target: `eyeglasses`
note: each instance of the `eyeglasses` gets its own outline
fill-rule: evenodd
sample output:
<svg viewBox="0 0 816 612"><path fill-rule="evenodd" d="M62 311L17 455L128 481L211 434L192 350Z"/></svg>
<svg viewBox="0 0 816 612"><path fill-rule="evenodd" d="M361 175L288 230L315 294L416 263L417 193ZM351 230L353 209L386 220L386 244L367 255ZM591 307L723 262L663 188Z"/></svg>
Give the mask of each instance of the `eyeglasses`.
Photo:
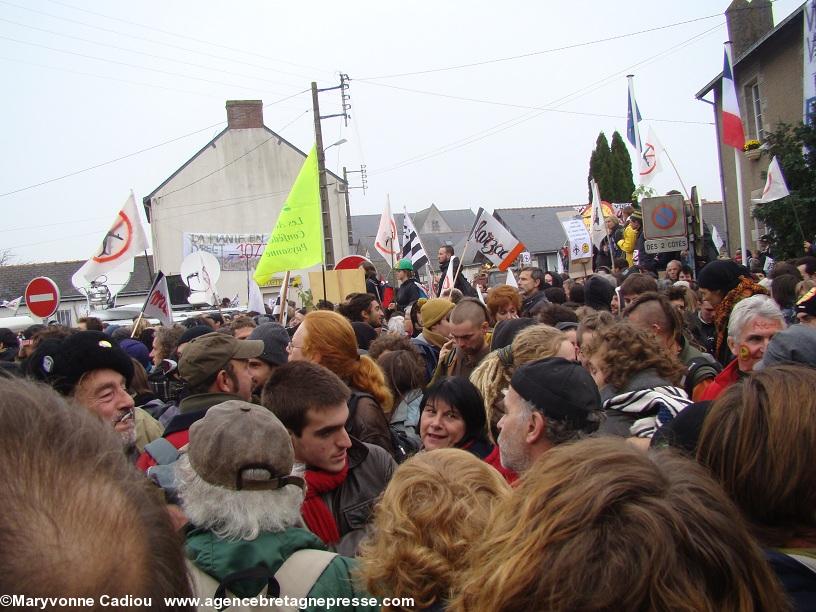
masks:
<svg viewBox="0 0 816 612"><path fill-rule="evenodd" d="M298 346L294 345L294 343L290 341L287 346L287 350L290 354L291 353L296 349L302 350L305 347L301 346Z"/></svg>

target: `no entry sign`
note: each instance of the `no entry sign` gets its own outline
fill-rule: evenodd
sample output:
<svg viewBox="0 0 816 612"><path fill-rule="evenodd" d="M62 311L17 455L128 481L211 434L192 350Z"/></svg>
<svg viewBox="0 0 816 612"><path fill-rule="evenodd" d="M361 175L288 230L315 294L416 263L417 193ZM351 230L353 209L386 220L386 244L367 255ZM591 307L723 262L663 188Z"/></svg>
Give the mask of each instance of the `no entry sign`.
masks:
<svg viewBox="0 0 816 612"><path fill-rule="evenodd" d="M29 282L24 292L25 302L31 314L44 319L49 317L57 311L60 301L60 293L57 284L49 278L45 277L38 277Z"/></svg>
<svg viewBox="0 0 816 612"><path fill-rule="evenodd" d="M673 195L651 198L644 198L641 202L643 217L644 238L651 239L677 238L686 236L686 225L684 201L682 195Z"/></svg>

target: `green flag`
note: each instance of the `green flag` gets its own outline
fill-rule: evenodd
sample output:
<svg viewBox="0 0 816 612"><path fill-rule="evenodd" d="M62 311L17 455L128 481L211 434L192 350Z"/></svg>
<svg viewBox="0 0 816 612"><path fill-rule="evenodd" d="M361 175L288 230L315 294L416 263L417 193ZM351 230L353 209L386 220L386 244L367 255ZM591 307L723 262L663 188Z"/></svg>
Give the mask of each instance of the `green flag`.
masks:
<svg viewBox="0 0 816 612"><path fill-rule="evenodd" d="M254 273L254 280L261 286L267 285L274 273L290 270L302 270L321 263L324 259L319 181L316 148L313 147L306 159L294 183L277 220L276 224Z"/></svg>

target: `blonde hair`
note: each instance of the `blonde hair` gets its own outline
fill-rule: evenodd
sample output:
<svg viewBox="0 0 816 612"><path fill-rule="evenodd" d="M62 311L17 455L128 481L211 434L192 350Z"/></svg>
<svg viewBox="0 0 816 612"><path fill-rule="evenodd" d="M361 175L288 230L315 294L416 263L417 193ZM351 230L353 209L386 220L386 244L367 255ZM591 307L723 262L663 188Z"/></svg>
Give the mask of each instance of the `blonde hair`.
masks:
<svg viewBox="0 0 816 612"><path fill-rule="evenodd" d="M373 596L413 597L415 609L423 609L438 602L444 604L451 596L451 588L466 551L481 538L488 525L493 506L509 494L510 488L499 472L470 453L459 449L440 449L415 455L397 469L374 513L372 537L363 544L359 561L359 577Z"/></svg>
<svg viewBox="0 0 816 612"><path fill-rule="evenodd" d="M360 356L357 352L357 343L353 328L348 320L341 315L332 311L319 310L308 313L301 324L305 326L307 334L302 351L307 359L328 368L351 387L372 394L384 412L390 412L393 406L393 396L385 381L383 373L375 361L367 356Z"/></svg>
<svg viewBox="0 0 816 612"><path fill-rule="evenodd" d="M783 591L730 499L697 463L665 451L646 454L617 439L596 438L556 447L543 455L525 475L509 497L497 504L487 530L464 559L469 569L461 574L454 588L458 595L446 609L456 612L479 610L498 612L545 609L552 612L579 610L673 610L677 611L756 610L789 610Z"/></svg>
<svg viewBox="0 0 816 612"><path fill-rule="evenodd" d="M525 328L517 334L508 348L493 351L486 356L470 376L470 381L476 386L483 398L488 422L492 424L496 402L501 398L504 390L509 387L511 378L517 366L557 354L562 343L568 340L567 336L556 328L541 324L537 324Z"/></svg>

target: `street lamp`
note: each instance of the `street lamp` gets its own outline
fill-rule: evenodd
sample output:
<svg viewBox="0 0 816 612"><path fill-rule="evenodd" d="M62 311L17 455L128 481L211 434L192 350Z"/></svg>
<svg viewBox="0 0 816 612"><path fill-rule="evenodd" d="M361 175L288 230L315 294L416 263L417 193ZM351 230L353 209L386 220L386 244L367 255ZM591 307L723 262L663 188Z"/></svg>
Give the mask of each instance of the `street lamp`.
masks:
<svg viewBox="0 0 816 612"><path fill-rule="evenodd" d="M323 148L324 152L331 148L332 147L341 145L346 143L348 140L344 138L337 141L326 147Z"/></svg>

